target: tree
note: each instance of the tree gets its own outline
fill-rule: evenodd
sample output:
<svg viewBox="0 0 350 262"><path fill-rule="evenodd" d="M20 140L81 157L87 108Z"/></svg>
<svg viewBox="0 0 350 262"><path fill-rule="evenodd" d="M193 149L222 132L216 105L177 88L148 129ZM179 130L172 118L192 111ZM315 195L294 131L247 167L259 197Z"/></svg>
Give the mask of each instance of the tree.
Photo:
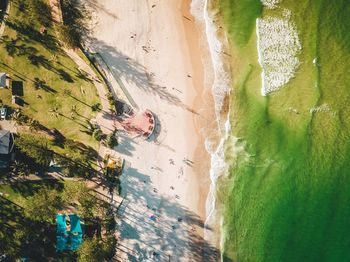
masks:
<svg viewBox="0 0 350 262"><path fill-rule="evenodd" d="M66 182L64 191L62 193L62 199L66 204L70 205L77 206L78 213L83 219L88 220L94 220L100 213L100 206L97 200L96 196L92 190L86 187L86 186L83 182L79 182L69 183Z"/></svg>
<svg viewBox="0 0 350 262"><path fill-rule="evenodd" d="M37 77L35 77L34 80L34 88L37 90L41 88L45 85L46 82L45 81L40 79Z"/></svg>
<svg viewBox="0 0 350 262"><path fill-rule="evenodd" d="M14 160L10 165L10 174L14 176L17 176L21 177L29 175L31 171L31 169L28 165L28 164L18 160Z"/></svg>
<svg viewBox="0 0 350 262"><path fill-rule="evenodd" d="M84 177L86 178L92 176L95 172L92 165L97 159L98 153L94 149L83 144L69 139L65 139L64 147L66 154L64 155L55 155L55 159L57 163L61 165L65 169L63 173L70 175L74 175Z"/></svg>
<svg viewBox="0 0 350 262"><path fill-rule="evenodd" d="M78 256L78 261L81 262L96 262L105 261L105 253L103 248L103 244L96 238L88 239L87 237L83 242L81 246L79 248L77 252Z"/></svg>
<svg viewBox="0 0 350 262"><path fill-rule="evenodd" d="M82 2L77 0L61 0L61 6L63 18L63 22L59 29L60 35L62 39L69 47L74 48L80 47L83 38L89 35L90 32L89 27L89 23L91 16L90 12Z"/></svg>
<svg viewBox="0 0 350 262"><path fill-rule="evenodd" d="M58 191L45 187L40 189L37 193L27 199L25 203L25 212L26 216L32 220L36 221L40 221L53 222L56 214L63 207L64 203Z"/></svg>
<svg viewBox="0 0 350 262"><path fill-rule="evenodd" d="M28 119L29 119L28 116L24 115L19 109L15 109L11 116L14 121L19 125L23 125L23 124L27 123Z"/></svg>
<svg viewBox="0 0 350 262"><path fill-rule="evenodd" d="M41 165L44 166L48 166L50 162L53 157L53 152L49 149L48 144L48 140L42 137L36 137L32 135L21 134L16 140L16 146L21 152L34 159L36 163Z"/></svg>
<svg viewBox="0 0 350 262"><path fill-rule="evenodd" d="M105 242L102 241L96 238L89 239L85 239L81 246L79 248L77 254L78 252L78 261L81 262L93 262L108 261L112 261L113 258L115 254L115 247L117 243L116 239L115 239L114 235L109 235L111 236L108 236Z"/></svg>
<svg viewBox="0 0 350 262"><path fill-rule="evenodd" d="M32 131L36 130L34 131L40 130L41 126L41 124L37 120L30 118L27 123L31 131Z"/></svg>
<svg viewBox="0 0 350 262"><path fill-rule="evenodd" d="M98 141L101 141L102 139L103 134L101 130L101 129L98 128L94 130L92 134L93 138Z"/></svg>
<svg viewBox="0 0 350 262"><path fill-rule="evenodd" d="M68 180L65 184L65 187L63 192L62 193L62 198L64 202L70 205L74 205L79 199L80 196L85 194L90 191L89 190L83 182L68 182Z"/></svg>
<svg viewBox="0 0 350 262"><path fill-rule="evenodd" d="M114 130L111 134L107 135L106 142L107 146L110 148L115 148L113 147L118 146L117 130Z"/></svg>
<svg viewBox="0 0 350 262"><path fill-rule="evenodd" d="M58 108L58 106L53 106L55 107L49 108L49 113L50 111L51 115L57 118L58 118L60 114Z"/></svg>
<svg viewBox="0 0 350 262"><path fill-rule="evenodd" d="M100 103L96 103L91 106L92 111L95 111L93 112L97 111L101 111L101 107L100 109L101 105Z"/></svg>
<svg viewBox="0 0 350 262"><path fill-rule="evenodd" d="M113 257L115 256L116 250L117 241L114 235L112 234L108 236L103 246L104 250L104 256L105 260L109 261L113 261Z"/></svg>
<svg viewBox="0 0 350 262"><path fill-rule="evenodd" d="M110 92L108 92L107 95L107 99L109 102L110 106L114 109L116 105L116 102L112 93Z"/></svg>

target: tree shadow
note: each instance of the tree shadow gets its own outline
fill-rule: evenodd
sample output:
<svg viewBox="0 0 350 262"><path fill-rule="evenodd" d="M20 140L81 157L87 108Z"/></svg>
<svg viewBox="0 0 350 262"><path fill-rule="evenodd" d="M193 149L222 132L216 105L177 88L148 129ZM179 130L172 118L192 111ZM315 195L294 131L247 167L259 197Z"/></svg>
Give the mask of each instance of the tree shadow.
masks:
<svg viewBox="0 0 350 262"><path fill-rule="evenodd" d="M65 31L66 37L69 41L70 45L74 47L80 47L82 42L83 38L88 36L90 33L89 25L91 14L82 1L61 1L61 6L63 22L67 30Z"/></svg>
<svg viewBox="0 0 350 262"><path fill-rule="evenodd" d="M57 52L62 52L62 51L56 38L56 37L50 34L42 34L38 31L31 25L26 24L19 20L10 21L8 20L5 22L8 27L16 31L20 34L22 35L23 40L28 43L33 42L33 41L39 43L48 50L56 53Z"/></svg>
<svg viewBox="0 0 350 262"><path fill-rule="evenodd" d="M165 261L189 257L191 261L219 261L220 253L218 249L212 246L198 233L196 228L204 228L204 224L201 218L186 207L180 204L175 197L157 194L156 186L151 181L149 175L144 174L133 168L129 168L124 171L122 178L122 195L125 196L123 203L118 210L120 234L120 239L119 244L124 245L121 249L135 259L139 261L155 258L154 251L156 254L157 261ZM154 215L155 219L150 219L150 215Z"/></svg>
<svg viewBox="0 0 350 262"><path fill-rule="evenodd" d="M57 73L61 78L63 80L70 83L73 83L74 81L70 74L65 71L62 69L56 69Z"/></svg>
<svg viewBox="0 0 350 262"><path fill-rule="evenodd" d="M9 261L15 261L15 258L22 257L27 257L34 261L46 261L56 256L54 246L55 248L55 226L46 222L36 222L25 216L23 210L16 204L3 197L0 197L0 221L1 225L0 236L0 242L1 252L6 253Z"/></svg>
<svg viewBox="0 0 350 262"><path fill-rule="evenodd" d="M110 16L115 19L118 19L118 17L107 9L101 4L96 1L90 0L86 0L87 4L91 9L96 10L102 10L106 15Z"/></svg>
<svg viewBox="0 0 350 262"><path fill-rule="evenodd" d="M166 101L173 105L181 107L191 112L196 113L186 105L175 95L171 93L164 87L154 83L152 73L148 72L145 67L141 65L137 62L127 57L121 53L114 47L110 46L103 41L101 41L92 37L87 40L88 44L92 49L95 52L99 54L107 65L113 76L117 79L122 79L128 83L133 83L139 88L147 93L157 95L161 99Z"/></svg>
<svg viewBox="0 0 350 262"><path fill-rule="evenodd" d="M29 46L25 43L17 44L19 38L13 39L7 37L3 37L2 41L5 45L5 49L7 50L8 54L12 56L16 55L21 56L26 56L29 62L33 65L37 67L42 67L55 73L63 80L70 83L75 82L71 75L61 68L55 67L51 61L47 59L44 55L40 54L38 50L35 47Z"/></svg>
<svg viewBox="0 0 350 262"><path fill-rule="evenodd" d="M128 135L121 132L118 132L118 145L114 150L121 154L123 154L129 156L133 156L132 151L134 151L135 147L136 146L132 145L137 143L128 136Z"/></svg>
<svg viewBox="0 0 350 262"><path fill-rule="evenodd" d="M91 105L90 105L85 102L74 96L70 93L67 94L67 95L78 102L86 106L91 108Z"/></svg>
<svg viewBox="0 0 350 262"><path fill-rule="evenodd" d="M33 80L29 78L25 75L22 73L18 71L12 67L0 61L0 67L10 71L15 75L19 76L18 78L22 79L23 81L30 80L28 81L33 81Z"/></svg>
<svg viewBox="0 0 350 262"><path fill-rule="evenodd" d="M88 74L83 71L78 70L76 74L75 73L75 77L76 77L83 80L87 82L93 83L93 81L89 76Z"/></svg>
<svg viewBox="0 0 350 262"><path fill-rule="evenodd" d="M40 190L43 186L51 189L55 189L59 191L63 191L64 185L62 181L55 179L44 179L46 180L32 181L16 181L12 183L11 184L11 188L12 188L14 192L21 194L22 196L26 198L32 196Z"/></svg>
<svg viewBox="0 0 350 262"><path fill-rule="evenodd" d="M46 81L41 79L37 77L35 77L33 81L34 81L34 87L37 89L41 89L47 92L52 93L57 93L57 91L49 86L49 85L46 84Z"/></svg>

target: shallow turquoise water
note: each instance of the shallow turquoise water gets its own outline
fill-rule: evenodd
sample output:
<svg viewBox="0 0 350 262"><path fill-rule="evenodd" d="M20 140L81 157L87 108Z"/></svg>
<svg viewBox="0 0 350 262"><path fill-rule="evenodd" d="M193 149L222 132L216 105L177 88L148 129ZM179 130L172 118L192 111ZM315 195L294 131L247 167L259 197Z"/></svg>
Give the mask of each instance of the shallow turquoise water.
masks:
<svg viewBox="0 0 350 262"><path fill-rule="evenodd" d="M262 13L256 12L236 13L246 7L247 1L221 1L223 8L231 8L235 11L224 12L226 26L230 35L236 60L240 65L234 72L235 78L232 89L231 113L232 135L240 137L238 145L246 149L235 157L227 150L227 157L230 164L230 178L221 180L220 198L224 205L224 254L235 261L350 261L350 177L349 90L348 86L350 75L346 72L350 66L350 20L350 5L344 0L328 1L324 0L300 1L284 0L280 7L292 10L292 18L298 30L303 48L299 58L302 63L295 78L280 91L265 97L260 97L260 70L257 59L254 31L249 28L258 15L275 16L278 12L264 9ZM329 111L310 114L310 109L327 104ZM291 107L297 109L297 114L287 110ZM319 65L315 67L312 62L316 57ZM237 36L245 34L245 36L237 40ZM239 27L242 23L247 25Z"/></svg>

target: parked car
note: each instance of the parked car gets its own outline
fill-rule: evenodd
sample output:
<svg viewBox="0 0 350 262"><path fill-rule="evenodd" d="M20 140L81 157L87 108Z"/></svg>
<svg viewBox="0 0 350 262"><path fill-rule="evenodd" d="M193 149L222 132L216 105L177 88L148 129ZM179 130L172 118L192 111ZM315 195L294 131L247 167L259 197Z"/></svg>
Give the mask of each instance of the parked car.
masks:
<svg viewBox="0 0 350 262"><path fill-rule="evenodd" d="M2 120L6 119L7 115L7 108L6 107L2 107L1 109L0 107L0 120Z"/></svg>
<svg viewBox="0 0 350 262"><path fill-rule="evenodd" d="M0 257L0 261L5 261L7 257L6 254L2 254Z"/></svg>

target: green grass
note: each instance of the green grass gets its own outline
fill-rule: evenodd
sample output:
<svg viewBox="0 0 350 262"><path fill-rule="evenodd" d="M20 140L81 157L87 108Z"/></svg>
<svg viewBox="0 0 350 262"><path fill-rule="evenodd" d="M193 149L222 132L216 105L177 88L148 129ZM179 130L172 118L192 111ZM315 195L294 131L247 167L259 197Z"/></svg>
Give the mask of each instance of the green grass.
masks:
<svg viewBox="0 0 350 262"><path fill-rule="evenodd" d="M85 121L93 118L93 113L90 106L99 102L96 90L94 86L86 77L79 73L77 66L63 51L60 47L52 25L47 26L47 35L41 35L38 31L42 25L30 15L31 10L23 11L19 11L19 4L24 1L16 0L11 2L11 10L7 25L4 34L4 40L0 45L0 70L9 73L12 79L23 83L23 94L24 105L21 107L24 113L35 119L48 128L56 128L68 138L80 141L96 148L97 144L90 135L80 131L85 129L84 126ZM0 98L6 104L11 105L11 90L0 90ZM45 82L45 87L36 89L33 82L36 77ZM60 114L61 115L57 118L50 115L50 109L57 107ZM71 116L71 109L74 104L79 115L72 119ZM69 90L70 95L64 92L64 90ZM11 55L13 49L15 53Z"/></svg>
<svg viewBox="0 0 350 262"><path fill-rule="evenodd" d="M16 182L10 185L0 185L0 192L9 194L9 197L0 196L0 224L2 225L0 229L0 245L3 251L10 257L11 261L20 256L29 256L36 261L58 261L55 251L55 226L52 224L34 221L24 215L23 207L27 198L34 195L38 190L44 186L61 190L63 189L63 183L58 181L48 180L43 181L32 181Z"/></svg>
<svg viewBox="0 0 350 262"><path fill-rule="evenodd" d="M11 185L5 184L0 185L0 192L5 193L6 193L10 196L6 197L6 198L19 205L20 205L24 202L26 198L31 196L34 194L43 187L45 186L51 188L61 189L64 187L63 186L62 182L55 180L42 180L38 181L20 181L12 183Z"/></svg>
<svg viewBox="0 0 350 262"><path fill-rule="evenodd" d="M303 48L299 58L301 63L295 78L281 90L266 97L260 97L260 70L257 60L255 31L246 32L249 40L243 46L241 41L235 42L235 32L230 31L233 56L233 75L231 124L233 128L233 135L241 138L236 145L227 144L227 159L231 166L229 178L221 179L219 197L224 204L223 254L235 261L349 261L350 227L350 174L349 92L347 86L350 81L347 71L350 65L350 33L347 29L350 25L349 6L345 0L339 0L331 2L325 0L311 1L300 1L284 0L280 6L291 10L300 35ZM310 114L309 109L327 103L335 114L324 112ZM233 10L241 10L248 1L231 1ZM229 148L244 145L245 151L233 157ZM263 15L276 15L276 11L264 10ZM318 57L319 67L315 67L311 61ZM225 18L226 23L234 23L235 19ZM222 14L227 17L235 12L227 11ZM298 110L298 114L288 111L290 107ZM230 24L225 25L232 30L239 30ZM253 15L250 19L256 21Z"/></svg>

